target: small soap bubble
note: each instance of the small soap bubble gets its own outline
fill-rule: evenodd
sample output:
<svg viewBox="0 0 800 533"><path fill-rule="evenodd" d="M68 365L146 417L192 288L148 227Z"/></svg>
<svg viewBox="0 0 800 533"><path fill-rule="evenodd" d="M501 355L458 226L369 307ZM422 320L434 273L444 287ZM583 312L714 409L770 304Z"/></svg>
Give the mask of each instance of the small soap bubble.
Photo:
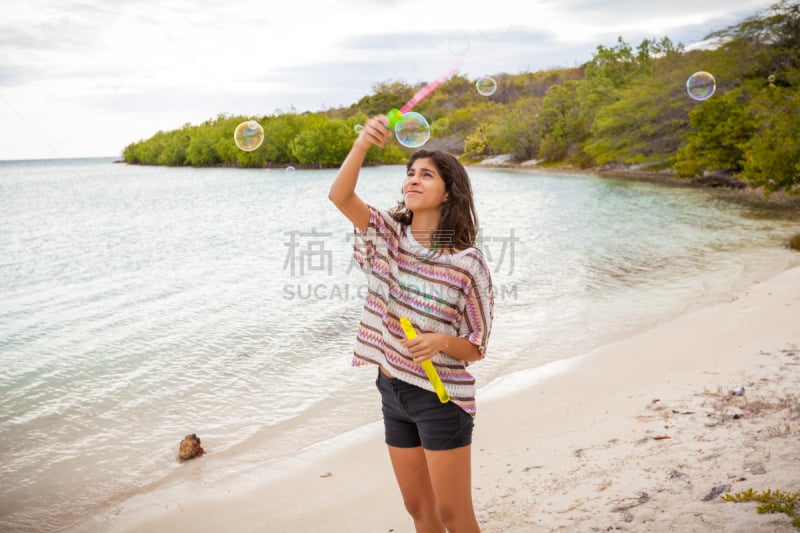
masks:
<svg viewBox="0 0 800 533"><path fill-rule="evenodd" d="M455 55L462 55L468 51L470 46L469 39L466 33L462 31L453 31L448 38L448 48L451 53Z"/></svg>
<svg viewBox="0 0 800 533"><path fill-rule="evenodd" d="M774 83L776 79L775 75L769 75L768 79L769 83Z"/></svg>
<svg viewBox="0 0 800 533"><path fill-rule="evenodd" d="M285 170L287 174L292 174L296 171L295 167L291 166L287 166Z"/></svg>
<svg viewBox="0 0 800 533"><path fill-rule="evenodd" d="M241 123L236 128L234 134L234 141L238 148L245 151L252 151L257 149L263 143L264 137L264 131L262 126L255 120L250 120Z"/></svg>
<svg viewBox="0 0 800 533"><path fill-rule="evenodd" d="M492 77L488 76L481 76L476 82L476 86L477 90L481 95L486 96L490 96L496 92L497 88L497 83Z"/></svg>
<svg viewBox="0 0 800 533"><path fill-rule="evenodd" d="M426 119L420 114L415 112L406 112L395 126L395 134L399 143L408 148L417 148L422 146L427 142L430 137L430 126Z"/></svg>
<svg viewBox="0 0 800 533"><path fill-rule="evenodd" d="M481 30L480 32L483 37L488 40L495 41L501 40L510 34L512 27L511 23L506 24L502 24L496 27Z"/></svg>
<svg viewBox="0 0 800 533"><path fill-rule="evenodd" d="M354 125L354 130L357 135L360 134L363 129L363 125L358 124L360 125Z"/></svg>
<svg viewBox="0 0 800 533"><path fill-rule="evenodd" d="M688 95L693 99L698 101L702 101L706 100L712 96L716 89L716 83L713 75L704 71L698 71L691 75L686 82L686 87Z"/></svg>

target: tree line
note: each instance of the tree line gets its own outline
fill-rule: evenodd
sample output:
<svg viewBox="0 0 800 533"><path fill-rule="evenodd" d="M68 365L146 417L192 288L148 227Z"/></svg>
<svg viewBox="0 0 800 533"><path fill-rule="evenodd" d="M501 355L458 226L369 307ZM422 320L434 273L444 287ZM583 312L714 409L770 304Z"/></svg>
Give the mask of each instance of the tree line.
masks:
<svg viewBox="0 0 800 533"><path fill-rule="evenodd" d="M706 37L710 47L688 51L668 38L646 39L634 47L620 37L614 46L598 45L590 61L579 67L494 76L498 89L489 97L479 94L472 80L457 74L414 108L431 123L431 140L426 147L445 149L470 161L506 153L518 161L535 160L587 168L635 165L641 169L673 171L678 177L692 177L710 173L726 173L768 193L779 191L800 194L800 3L783 0L764 11ZM372 93L349 106L318 112L282 112L259 117L221 115L197 125L187 124L175 131L160 131L150 138L128 145L123 152L125 162L177 166L234 165L252 167L296 165L322 167L339 166L356 136L355 127L373 115L400 107L422 86L391 81L374 84ZM253 152L242 151L233 143L233 130L244 120L256 120L264 127L265 142ZM686 94L686 78L699 69L714 74L717 92L706 101L695 101ZM391 164L405 161L411 150L392 142L383 149L372 148L367 156L370 162Z"/></svg>

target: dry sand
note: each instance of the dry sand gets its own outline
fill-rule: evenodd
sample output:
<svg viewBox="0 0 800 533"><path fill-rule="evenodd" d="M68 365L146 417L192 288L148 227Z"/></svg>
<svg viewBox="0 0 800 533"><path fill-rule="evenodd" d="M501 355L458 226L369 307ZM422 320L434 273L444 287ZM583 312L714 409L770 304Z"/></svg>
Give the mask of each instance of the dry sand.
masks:
<svg viewBox="0 0 800 533"><path fill-rule="evenodd" d="M685 314L632 337L540 371L501 380L480 393L473 450L474 498L483 532L595 531L688 532L796 532L785 514L758 515L755 503L733 503L720 500L719 494L755 489L800 490L800 266L753 286L731 300ZM382 438L380 422L298 454L296 460L267 475L257 469L208 480L196 465L193 482L140 495L73 529L79 531L388 532L414 531L397 491ZM742 396L729 393L731 386L745 387Z"/></svg>

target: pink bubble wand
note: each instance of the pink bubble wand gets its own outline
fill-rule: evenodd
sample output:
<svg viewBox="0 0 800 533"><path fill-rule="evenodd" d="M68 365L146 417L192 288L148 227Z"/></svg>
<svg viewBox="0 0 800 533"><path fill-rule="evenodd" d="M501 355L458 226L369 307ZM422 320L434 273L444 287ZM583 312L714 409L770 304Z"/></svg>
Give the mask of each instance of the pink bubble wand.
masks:
<svg viewBox="0 0 800 533"><path fill-rule="evenodd" d="M410 100L399 109L393 108L386 114L389 121L389 129L393 128L402 118L404 114L411 110L415 106L430 94L454 75L459 69L464 60L459 60L451 66L448 70L435 80L429 83L414 94Z"/></svg>

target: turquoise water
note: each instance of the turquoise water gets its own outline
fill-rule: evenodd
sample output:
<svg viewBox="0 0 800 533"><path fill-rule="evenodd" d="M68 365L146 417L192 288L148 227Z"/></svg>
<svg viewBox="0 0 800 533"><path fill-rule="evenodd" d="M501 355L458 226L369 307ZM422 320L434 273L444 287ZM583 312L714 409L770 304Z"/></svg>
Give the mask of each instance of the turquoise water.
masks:
<svg viewBox="0 0 800 533"><path fill-rule="evenodd" d="M168 482L180 473L176 445L185 434L197 432L209 452L206 465L246 465L271 461L379 418L371 369L351 369L349 362L364 286L362 275L350 266L351 228L326 198L335 170L262 170L135 167L100 159L0 163L0 475L0 530L52 530L67 526L135 493ZM487 358L473 367L481 386L499 377L577 355L699 305L717 301L798 261L782 244L798 229L797 213L770 215L707 191L579 175L472 168L471 173L482 230L482 244L494 274L496 296L495 321ZM400 167L365 168L357 191L369 202L386 207L394 206L404 174Z"/></svg>

